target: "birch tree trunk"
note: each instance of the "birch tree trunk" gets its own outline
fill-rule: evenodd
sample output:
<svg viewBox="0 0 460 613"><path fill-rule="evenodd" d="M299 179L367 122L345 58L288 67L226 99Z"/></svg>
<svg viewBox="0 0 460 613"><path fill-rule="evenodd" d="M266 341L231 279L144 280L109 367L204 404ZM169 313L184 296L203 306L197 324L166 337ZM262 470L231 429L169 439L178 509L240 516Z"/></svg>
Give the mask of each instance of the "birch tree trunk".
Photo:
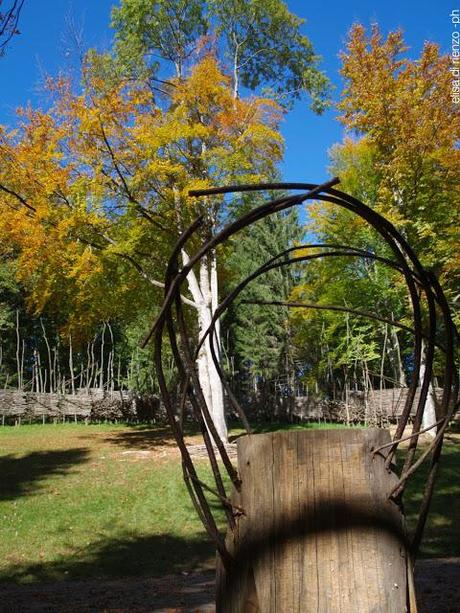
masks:
<svg viewBox="0 0 460 613"><path fill-rule="evenodd" d="M429 428L437 422L436 415L434 397L434 391L431 380L430 381L429 388L422 420L422 429ZM425 344L422 339L422 356L419 373L419 384L422 385L426 370L425 357ZM425 433L432 437L436 437L437 428L433 427Z"/></svg>
<svg viewBox="0 0 460 613"><path fill-rule="evenodd" d="M400 387L406 387L406 379L401 357L400 345L397 330L393 327L391 327L391 331L390 338L392 346L392 360L394 372L394 378L398 383Z"/></svg>
<svg viewBox="0 0 460 613"><path fill-rule="evenodd" d="M213 315L218 305L218 283L216 254L214 250L209 257L203 257L200 262L199 273L199 279L193 269L187 275L188 287L193 299L193 305L197 312L199 335L200 339L211 324ZM225 444L228 440L228 433L225 418L223 386L213 360L208 337L199 353L197 363L199 380L207 407L219 436ZM174 188L174 200L178 230L181 231L181 225L180 212L181 204L178 190ZM215 328L216 349L217 357L220 361L220 327L218 321ZM183 265L187 264L190 258L184 248L181 252ZM203 142L202 147L202 155L207 150ZM215 223L215 219L211 219L211 226Z"/></svg>
<svg viewBox="0 0 460 613"><path fill-rule="evenodd" d="M196 306L200 339L211 323L213 314L218 304L218 286L216 256L214 252L208 260L204 258L200 261L199 280L192 269L187 278L189 288ZM223 387L212 357L209 338L207 338L200 351L197 362L199 380L207 406L216 429L222 441L227 443L228 433L225 419ZM184 265L189 261L188 255L183 250L182 257ZM216 346L216 352L220 360L220 343L218 339ZM220 340L219 327L216 326L216 337Z"/></svg>
<svg viewBox="0 0 460 613"><path fill-rule="evenodd" d="M207 357L208 370L211 388L213 408L212 413L213 421L222 440L227 443L228 433L225 418L225 412L223 386L213 360L209 341L205 349ZM218 290L217 261L215 252L212 252L210 259L209 284L209 305L207 310L209 322L206 327L210 324L215 311L218 305ZM215 343L216 351L219 362L221 357L220 344L220 325L217 321L215 332Z"/></svg>

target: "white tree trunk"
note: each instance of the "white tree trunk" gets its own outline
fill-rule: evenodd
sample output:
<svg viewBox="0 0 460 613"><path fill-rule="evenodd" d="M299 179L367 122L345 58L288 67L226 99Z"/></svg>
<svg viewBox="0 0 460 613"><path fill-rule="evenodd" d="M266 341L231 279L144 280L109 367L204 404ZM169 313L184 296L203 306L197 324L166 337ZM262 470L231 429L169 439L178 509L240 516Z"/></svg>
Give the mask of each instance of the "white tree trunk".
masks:
<svg viewBox="0 0 460 613"><path fill-rule="evenodd" d="M406 387L406 379L401 357L399 338L396 329L393 327L391 327L391 333L390 337L392 346L392 359L394 370L394 377L400 387Z"/></svg>
<svg viewBox="0 0 460 613"><path fill-rule="evenodd" d="M422 429L429 428L437 422L436 415L434 397L434 391L431 380L430 381L429 388L422 420ZM420 385L422 385L426 369L425 358L425 345L422 340L422 356L419 373L420 381ZM425 433L431 436L436 437L437 428L433 427Z"/></svg>
<svg viewBox="0 0 460 613"><path fill-rule="evenodd" d="M200 350L197 362L199 380L208 409L219 436L224 443L228 441L228 433L225 419L223 387L212 357L209 336ZM187 277L188 285L197 309L200 339L211 323L212 317L218 303L218 290L216 260L214 253L211 257L211 265L209 266L207 260L203 258L200 264L199 281L192 269ZM219 340L215 343L217 356L220 357L220 340ZM188 262L188 255L183 250L182 255L184 264ZM217 339L220 339L219 329L216 327Z"/></svg>

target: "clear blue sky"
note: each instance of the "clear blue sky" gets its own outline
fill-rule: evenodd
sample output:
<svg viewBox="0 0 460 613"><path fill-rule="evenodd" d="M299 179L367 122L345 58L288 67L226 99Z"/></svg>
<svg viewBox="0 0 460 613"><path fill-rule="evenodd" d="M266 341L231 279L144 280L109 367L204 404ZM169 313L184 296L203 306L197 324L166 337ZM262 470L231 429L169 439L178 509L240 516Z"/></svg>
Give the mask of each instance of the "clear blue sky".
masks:
<svg viewBox="0 0 460 613"><path fill-rule="evenodd" d="M112 35L109 25L110 8L116 0L26 0L20 25L21 34L11 44L5 57L0 59L0 82L2 86L0 100L0 124L14 123L14 109L30 100L35 105L40 98L38 86L42 72L53 73L71 63L66 42L66 16L72 14L76 22L83 22L85 43L103 50L109 48ZM288 0L289 9L307 20L304 30L311 40L317 53L323 57L322 67L336 87L335 96L339 94L341 87L338 54L343 45L346 34L353 22L359 21L366 25L377 21L385 32L402 26L411 55L418 55L426 39L439 42L443 51L449 51L451 29L448 13L459 6L445 0L388 0L382 1L350 0L346 2L335 0ZM332 110L319 117L307 111L305 103L299 103L284 121L283 131L286 141L286 155L283 167L283 178L288 181L301 180L319 182L327 177L327 152L332 144L342 139L342 130Z"/></svg>

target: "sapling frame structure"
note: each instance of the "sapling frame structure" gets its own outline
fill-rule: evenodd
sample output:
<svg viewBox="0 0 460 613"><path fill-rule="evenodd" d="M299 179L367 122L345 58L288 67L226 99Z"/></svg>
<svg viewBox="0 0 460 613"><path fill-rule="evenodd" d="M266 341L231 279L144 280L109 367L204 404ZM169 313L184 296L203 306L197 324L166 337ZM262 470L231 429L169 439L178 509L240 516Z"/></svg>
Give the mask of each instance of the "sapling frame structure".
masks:
<svg viewBox="0 0 460 613"><path fill-rule="evenodd" d="M404 465L388 493L388 498L398 502L402 499L406 483L423 462L429 461L429 468L415 532L411 535L409 549L412 559L417 554L426 520L440 458L444 432L458 405L458 381L455 358L459 337L453 322L446 298L435 276L423 267L414 251L399 231L386 219L357 199L333 188L340 180L336 178L320 185L307 183L276 183L222 187L190 192L193 197L222 196L229 193L267 191L300 192L281 196L253 209L201 244L185 265L179 266L181 250L186 247L189 252L192 237L196 241L204 219L199 217L180 237L169 260L166 272L164 301L158 317L143 344L154 338L155 361L162 397L176 441L181 453L184 479L195 508L218 552L223 567L230 570L235 561L229 541L218 529L210 501L210 497L222 504L230 534L237 532L238 519L246 510L237 501L242 486L238 467L233 465L226 446L220 439L213 424L197 375L195 363L201 346L209 341L214 361L232 407L238 414L247 432L251 435L251 429L243 409L231 390L220 365L216 324L225 311L250 283L270 270L326 257L363 258L380 262L401 274L406 284L413 317L412 326L372 313L353 310L340 305L309 304L298 302L255 302L275 306L343 311L389 324L412 333L414 338L413 376L393 440L380 444L369 451L372 457L379 455L388 471L400 442L410 441L404 449ZM394 258L384 257L349 245L329 244L310 244L293 247L272 258L236 286L218 305L208 329L193 347L188 333L181 297L182 286L193 267L204 257L230 238L248 226L268 216L301 204L309 200L324 201L346 209L362 218L375 230L390 248ZM185 442L182 421L177 419L177 406L167 385L162 364L163 343L168 339L180 380L179 412L184 413L186 402L190 404L194 418L200 426L214 477L214 486L204 483L200 478ZM416 460L416 449L422 429L422 419L430 386L436 349L444 353L445 372L442 398L437 409L436 423L429 426L436 429L436 435ZM420 391L413 418L411 435L403 435L411 416L418 386ZM233 483L234 494L227 493L223 470ZM425 365L423 380L418 381L422 358ZM426 305L428 315L426 323L422 317L422 304Z"/></svg>

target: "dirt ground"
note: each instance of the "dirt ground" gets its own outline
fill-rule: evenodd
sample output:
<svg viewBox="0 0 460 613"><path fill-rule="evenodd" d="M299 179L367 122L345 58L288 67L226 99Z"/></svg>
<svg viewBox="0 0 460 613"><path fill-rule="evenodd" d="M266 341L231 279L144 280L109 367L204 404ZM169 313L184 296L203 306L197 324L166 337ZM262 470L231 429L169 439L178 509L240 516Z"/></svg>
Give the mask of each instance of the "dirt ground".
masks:
<svg viewBox="0 0 460 613"><path fill-rule="evenodd" d="M132 579L101 581L75 581L21 586L7 585L0 586L0 613L166 613L214 613L214 572L183 574L178 576L172 575L159 579ZM460 557L431 560L423 560L418 563L416 570L417 597L419 602L419 613L460 613Z"/></svg>

